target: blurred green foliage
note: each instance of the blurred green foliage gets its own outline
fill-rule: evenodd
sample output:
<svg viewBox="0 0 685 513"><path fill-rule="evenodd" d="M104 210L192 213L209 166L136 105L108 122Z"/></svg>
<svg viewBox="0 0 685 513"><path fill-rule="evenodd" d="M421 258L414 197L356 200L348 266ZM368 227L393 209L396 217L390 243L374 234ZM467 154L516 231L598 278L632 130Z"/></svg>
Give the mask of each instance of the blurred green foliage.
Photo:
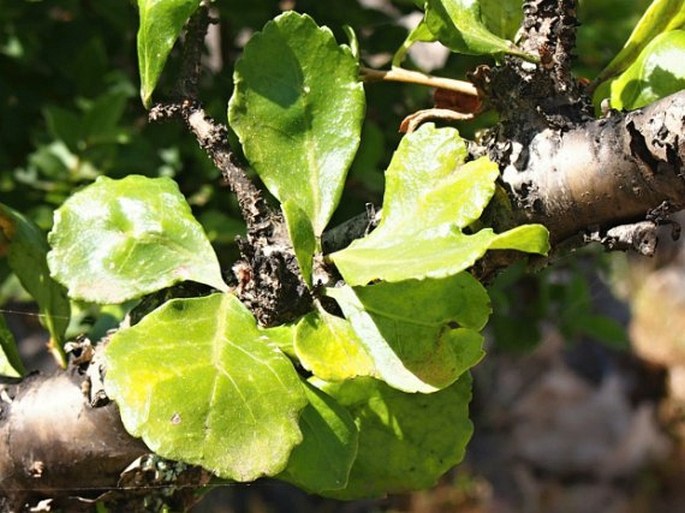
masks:
<svg viewBox="0 0 685 513"><path fill-rule="evenodd" d="M573 260L559 262L554 266L533 274L527 273L523 263L512 266L500 274L488 290L493 304L493 315L489 325L497 348L515 352L528 351L536 346L544 334L545 325L555 327L569 345L580 343L585 339L591 339L614 349L623 350L630 348L625 326L618 319L622 314L618 301L610 298L609 285L602 280L608 273L606 256L590 250Z"/></svg>
<svg viewBox="0 0 685 513"><path fill-rule="evenodd" d="M635 25L652 0L636 0L632 1L618 0L579 0L579 19L581 23L578 32L576 52L577 59L576 68L579 75L589 79L594 78L603 67L607 65L623 46Z"/></svg>
<svg viewBox="0 0 685 513"><path fill-rule="evenodd" d="M39 1L10 2L0 10L0 200L25 213L46 231L51 226L52 212L75 190L93 181L98 176L120 177L131 173L175 178L214 241L224 246L241 230L234 200L226 190L215 187L221 181L218 173L180 124L149 124L139 99L135 41L137 18L134 4L118 0L82 1L73 0ZM248 37L281 11L277 2L262 0L248 2L228 0L216 3L221 23L217 45L207 57L213 62L212 70L203 76L202 97L210 113L225 122L226 103L232 91L232 66ZM351 195L366 201L378 201L382 185L382 170L390 155L380 155L397 142L396 128L403 115L430 99L428 92L416 89L407 95L401 87L381 86L369 92L374 106L365 131L371 135L356 163ZM369 53L394 50L407 32L397 24L396 16L409 9L388 13L362 7L355 2L316 1L296 2L295 9L308 12L321 24L330 25L340 42L346 41L342 27L347 23L362 33L362 46ZM159 97L168 94L179 61L176 50L162 78Z"/></svg>

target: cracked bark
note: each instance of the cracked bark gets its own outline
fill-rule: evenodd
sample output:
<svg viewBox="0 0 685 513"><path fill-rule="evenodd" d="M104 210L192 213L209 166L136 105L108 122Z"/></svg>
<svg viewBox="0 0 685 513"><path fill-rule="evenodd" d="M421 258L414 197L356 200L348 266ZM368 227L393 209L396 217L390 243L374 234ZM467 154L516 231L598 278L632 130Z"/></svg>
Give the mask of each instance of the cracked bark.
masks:
<svg viewBox="0 0 685 513"><path fill-rule="evenodd" d="M685 207L685 183L682 164L685 154L685 142L681 136L685 129L685 92L681 92L639 110L622 115L615 113L606 118L581 124L565 131L545 129L530 140L523 162L509 162L504 168L502 178L517 205L515 223L536 222L545 224L550 231L553 244L595 227L606 229L619 225L644 220L650 211L666 201L674 212Z"/></svg>

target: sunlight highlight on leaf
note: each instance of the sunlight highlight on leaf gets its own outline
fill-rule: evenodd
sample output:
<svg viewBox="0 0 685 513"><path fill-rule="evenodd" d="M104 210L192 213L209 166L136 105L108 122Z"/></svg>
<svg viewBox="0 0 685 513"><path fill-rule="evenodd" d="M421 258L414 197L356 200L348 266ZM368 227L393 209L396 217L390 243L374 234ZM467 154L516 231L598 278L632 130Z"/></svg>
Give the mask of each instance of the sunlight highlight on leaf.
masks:
<svg viewBox="0 0 685 513"><path fill-rule="evenodd" d="M309 217L316 237L321 235L339 201L347 172L358 148L365 107L364 91L358 77L358 63L347 46L338 46L329 28L319 26L308 16L289 11L266 24L263 31L253 36L236 65L234 76L235 87L228 111L230 125L238 134L246 156L272 194L282 202L291 201Z"/></svg>
<svg viewBox="0 0 685 513"><path fill-rule="evenodd" d="M206 284L223 291L229 290L222 278L218 260L201 226L193 217L190 208L175 182L168 178L151 178L135 175L130 175L120 181L101 176L92 184L73 195L56 211L54 225L49 235L50 251L48 261L52 275L67 287L71 298L104 304L116 304L145 295L185 280Z"/></svg>
<svg viewBox="0 0 685 513"><path fill-rule="evenodd" d="M464 164L467 148L454 128L436 128L431 124L424 124L416 131L404 137L394 155L386 174L387 185L384 198L382 219L377 228L364 238L356 240L347 248L329 255L348 284L361 285L377 280L396 282L409 279L440 278L455 275L473 265L489 248L517 250L544 254L548 249L547 230L539 225L527 225L502 234L496 234L488 228L469 235L461 231L479 218L495 192L495 181L499 173L497 165L484 157Z"/></svg>
<svg viewBox="0 0 685 513"><path fill-rule="evenodd" d="M200 4L200 0L138 0L140 24L137 36L137 46L139 70L141 81L140 94L145 108L150 106L152 93L156 87L165 64L169 55L185 24L193 13L197 10Z"/></svg>
<svg viewBox="0 0 685 513"><path fill-rule="evenodd" d="M490 314L490 302L486 291L474 278L465 272L455 276L438 280L414 280L397 283L380 283L365 287L342 287L327 289L327 294L335 299L349 321L361 345L373 363L374 373L369 375L377 377L396 389L408 392L433 393L450 385L466 371L478 363L484 355L482 335L478 332L484 327Z"/></svg>

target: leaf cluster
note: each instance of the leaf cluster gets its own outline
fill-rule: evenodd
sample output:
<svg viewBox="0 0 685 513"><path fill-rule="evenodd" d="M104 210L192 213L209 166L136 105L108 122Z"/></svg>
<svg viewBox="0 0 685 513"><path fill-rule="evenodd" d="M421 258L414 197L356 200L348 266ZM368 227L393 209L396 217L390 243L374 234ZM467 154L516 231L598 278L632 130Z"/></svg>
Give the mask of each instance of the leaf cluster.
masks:
<svg viewBox="0 0 685 513"><path fill-rule="evenodd" d="M287 12L274 19L250 40L236 66L228 118L253 169L281 206L303 277L317 299L315 310L291 325L263 329L222 280L220 266L178 189L169 179L132 176L119 180L103 178L69 198L56 212L48 260L54 277L67 286L71 297L98 303L124 303L187 279L208 285L222 293L194 299L174 299L155 309L134 326L118 330L107 343L107 394L118 403L125 427L161 456L201 465L223 478L248 482L262 476L278 476L316 493L352 498L426 486L461 459L472 428L468 420L469 380L467 371L483 357L481 331L491 311L487 292L466 270L490 248L546 252L546 231L540 226L523 227L501 234L472 226L495 193L496 166L485 159L465 164L466 146L456 130L426 125L404 139L390 162L381 223L374 232L332 255L321 254L321 237L339 203L345 179L359 145L365 107L357 57L347 45L338 45L332 32L306 15ZM158 78L159 62L152 66L143 56L155 55L163 63L171 39L177 37L178 23L169 23L166 32L156 24L171 18L147 15L142 1L138 40L144 102ZM314 260L322 258L336 266L348 285L326 287L314 274ZM376 457L372 449L395 445L397 461L390 465L370 465ZM369 423L366 416L381 406L379 419ZM342 315L322 306L334 299ZM426 417L413 421L413 408L421 408ZM177 9L175 4L153 4L153 8Z"/></svg>

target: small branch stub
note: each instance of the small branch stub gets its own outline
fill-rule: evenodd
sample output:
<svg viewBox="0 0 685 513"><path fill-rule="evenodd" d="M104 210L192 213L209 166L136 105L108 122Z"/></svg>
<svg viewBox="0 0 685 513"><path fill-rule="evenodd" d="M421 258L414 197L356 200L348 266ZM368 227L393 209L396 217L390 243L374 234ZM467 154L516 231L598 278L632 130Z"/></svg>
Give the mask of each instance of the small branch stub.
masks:
<svg viewBox="0 0 685 513"><path fill-rule="evenodd" d="M651 221L644 221L635 223L613 227L602 234L598 231L593 232L585 237L585 242L598 242L604 246L607 250L616 251L627 251L632 250L644 256L652 257L655 252L658 240L657 233L657 224Z"/></svg>

